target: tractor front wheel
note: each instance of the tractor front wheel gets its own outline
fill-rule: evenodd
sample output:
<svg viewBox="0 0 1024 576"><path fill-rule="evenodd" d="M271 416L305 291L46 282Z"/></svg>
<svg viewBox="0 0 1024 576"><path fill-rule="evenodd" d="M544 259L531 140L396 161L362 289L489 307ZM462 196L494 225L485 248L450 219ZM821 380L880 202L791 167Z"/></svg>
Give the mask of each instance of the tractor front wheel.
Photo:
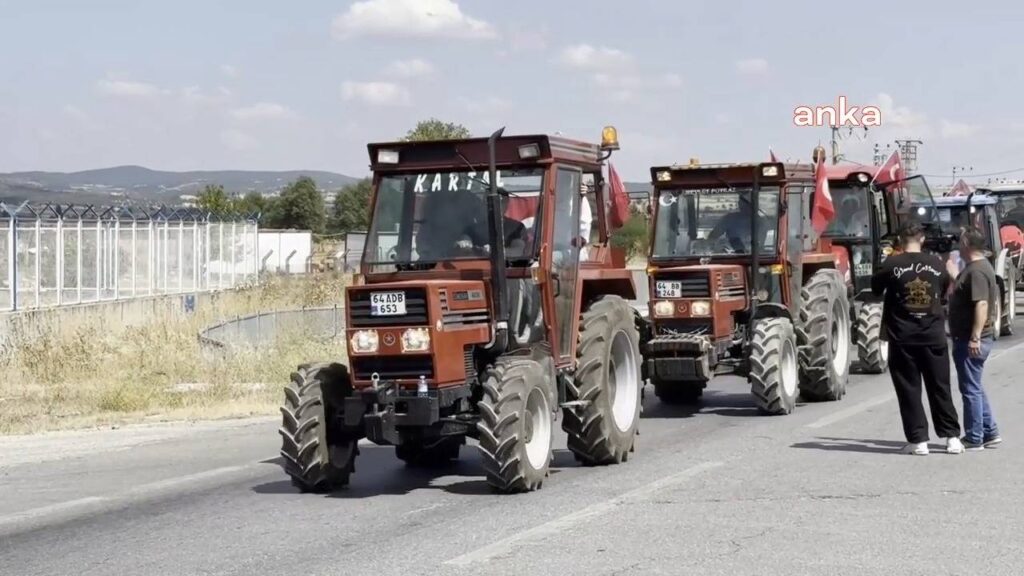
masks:
<svg viewBox="0 0 1024 576"><path fill-rule="evenodd" d="M607 295L592 302L583 313L581 318L576 370L573 379L566 385L566 400L573 403L563 410L563 428L567 433L567 445L578 461L588 465L616 464L626 461L634 446L641 408L642 388L639 338L632 307L620 297Z"/></svg>
<svg viewBox="0 0 1024 576"><path fill-rule="evenodd" d="M795 408L799 390L796 339L792 323L788 318L768 318L757 322L751 342L748 377L753 395L758 408L762 413L773 415L783 415L791 413Z"/></svg>
<svg viewBox="0 0 1024 576"><path fill-rule="evenodd" d="M285 401L281 408L282 422L279 432L282 438L281 455L285 472L291 477L293 485L305 492L326 492L348 485L358 451L356 434L337 428L337 412L340 408L339 400L351 392L351 380L347 367L336 363L302 364L291 376L291 381L285 389Z"/></svg>
<svg viewBox="0 0 1024 576"><path fill-rule="evenodd" d="M850 358L850 338L851 334L849 308L846 286L838 272L832 269L823 269L816 272L803 288L799 322L797 328L801 378L800 391L803 399L813 401L832 401L841 399L845 393L849 376Z"/></svg>
<svg viewBox="0 0 1024 576"><path fill-rule="evenodd" d="M856 331L859 360L863 371L870 374L882 374L887 370L889 354L888 342L883 339L882 330L882 303L869 303L861 306L858 314Z"/></svg>

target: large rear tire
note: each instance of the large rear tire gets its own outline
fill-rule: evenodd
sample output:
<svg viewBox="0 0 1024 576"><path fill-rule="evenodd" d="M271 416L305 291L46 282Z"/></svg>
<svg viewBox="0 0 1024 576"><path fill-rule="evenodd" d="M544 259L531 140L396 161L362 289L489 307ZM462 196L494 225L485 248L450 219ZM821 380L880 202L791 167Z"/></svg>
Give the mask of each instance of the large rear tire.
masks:
<svg viewBox="0 0 1024 576"><path fill-rule="evenodd" d="M769 318L758 321L755 325L749 359L750 367L748 378L757 407L762 413L773 415L783 415L791 413L794 409L799 395L798 368L796 337L792 323L788 318Z"/></svg>
<svg viewBox="0 0 1024 576"><path fill-rule="evenodd" d="M579 462L588 465L616 464L626 461L633 448L638 429L643 384L640 369L639 337L632 307L619 296L606 295L592 302L582 314L577 355L577 367L574 378L566 387L566 400L575 404L564 409L562 427L568 433L567 446Z"/></svg>
<svg viewBox="0 0 1024 576"><path fill-rule="evenodd" d="M529 359L499 358L486 372L482 383L483 397L478 405L480 416L477 426L479 433L479 447L488 482L496 491L505 493L524 492L540 489L548 473L552 457L553 383L539 362Z"/></svg>
<svg viewBox="0 0 1024 576"><path fill-rule="evenodd" d="M856 330L859 362L863 371L870 374L882 374L887 370L888 366L889 353L888 342L882 338L882 318L883 306L879 303L866 303L861 306L858 314Z"/></svg>
<svg viewBox="0 0 1024 576"><path fill-rule="evenodd" d="M849 307L846 286L838 272L832 269L823 269L817 271L803 288L799 322L796 330L799 349L800 381L800 390L802 398L809 401L832 401L841 399L845 393L849 377L850 359L850 339L851 333Z"/></svg>
<svg viewBox="0 0 1024 576"><path fill-rule="evenodd" d="M281 408L282 422L279 432L282 438L281 455L285 472L291 477L292 484L305 492L326 492L348 485L358 451L356 436L338 428L335 416L340 409L340 400L351 391L351 380L347 367L336 363L302 364L291 376L291 381L285 389L285 401Z"/></svg>
<svg viewBox="0 0 1024 576"><path fill-rule="evenodd" d="M1015 300L1016 284L1015 272L1009 270L1007 274L1004 278L1004 285L999 313L999 323L998 330L999 336L1012 336L1014 332L1014 325L1013 321L1016 313L1016 304Z"/></svg>

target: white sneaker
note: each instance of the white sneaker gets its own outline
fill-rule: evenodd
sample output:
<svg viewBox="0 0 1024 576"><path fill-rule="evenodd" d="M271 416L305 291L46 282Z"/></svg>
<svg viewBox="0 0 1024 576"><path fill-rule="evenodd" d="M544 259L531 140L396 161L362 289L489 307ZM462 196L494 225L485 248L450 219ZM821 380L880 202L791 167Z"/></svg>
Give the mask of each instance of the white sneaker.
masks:
<svg viewBox="0 0 1024 576"><path fill-rule="evenodd" d="M946 452L949 454L960 454L964 453L965 448L963 444L959 438L955 437L947 438L946 447Z"/></svg>
<svg viewBox="0 0 1024 576"><path fill-rule="evenodd" d="M903 453L907 454L923 456L929 454L928 442L922 442L920 443L911 443L906 445L903 450Z"/></svg>

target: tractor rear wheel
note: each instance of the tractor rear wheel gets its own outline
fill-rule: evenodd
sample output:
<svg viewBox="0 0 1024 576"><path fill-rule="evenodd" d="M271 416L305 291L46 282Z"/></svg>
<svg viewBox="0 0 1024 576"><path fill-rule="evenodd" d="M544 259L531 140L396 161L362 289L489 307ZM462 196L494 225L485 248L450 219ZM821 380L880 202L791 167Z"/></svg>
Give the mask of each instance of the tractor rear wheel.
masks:
<svg viewBox="0 0 1024 576"><path fill-rule="evenodd" d="M478 405L480 416L477 426L479 433L479 447L488 483L497 491L507 493L532 491L540 488L548 473L552 457L553 383L541 364L531 359L500 358L487 369L482 380L483 397Z"/></svg>
<svg viewBox="0 0 1024 576"><path fill-rule="evenodd" d="M1004 287L1002 297L1003 302L1000 307L999 314L999 336L1012 336L1014 332L1014 327L1013 322L1016 311L1016 304L1015 300L1016 296L1016 283L1015 272L1010 271L1004 278Z"/></svg>
<svg viewBox="0 0 1024 576"><path fill-rule="evenodd" d="M799 322L797 328L801 377L800 393L803 398L810 401L828 401L839 400L844 396L849 376L851 324L846 286L838 272L832 269L817 270L803 288Z"/></svg>
<svg viewBox="0 0 1024 576"><path fill-rule="evenodd" d="M577 352L577 367L573 380L566 385L566 400L575 404L564 409L562 427L568 433L567 446L579 462L588 465L616 464L626 461L633 448L639 422L642 388L639 338L632 307L619 296L606 295L592 302L582 314Z"/></svg>
<svg viewBox="0 0 1024 576"><path fill-rule="evenodd" d="M341 406L340 400L351 391L351 380L347 367L336 363L302 364L291 376L291 381L285 389L285 401L281 408L282 422L279 432L282 437L281 455L285 472L291 477L293 485L305 492L327 492L347 485L358 453L357 436L337 428L335 417Z"/></svg>
<svg viewBox="0 0 1024 576"><path fill-rule="evenodd" d="M881 303L869 303L861 306L858 314L856 331L859 360L863 371L870 374L881 374L887 370L889 354L888 342L883 339L882 330L882 316L883 308Z"/></svg>
<svg viewBox="0 0 1024 576"><path fill-rule="evenodd" d="M442 466L458 459L461 446L465 443L465 437L453 437L436 440L431 444L420 442L409 442L395 446L396 457L404 462L407 466L415 468L426 468Z"/></svg>
<svg viewBox="0 0 1024 576"><path fill-rule="evenodd" d="M794 410L799 393L798 370L796 339L792 322L786 318L766 318L756 323L751 344L749 361L750 367L748 377L753 395L758 408L762 413L773 415L786 415Z"/></svg>

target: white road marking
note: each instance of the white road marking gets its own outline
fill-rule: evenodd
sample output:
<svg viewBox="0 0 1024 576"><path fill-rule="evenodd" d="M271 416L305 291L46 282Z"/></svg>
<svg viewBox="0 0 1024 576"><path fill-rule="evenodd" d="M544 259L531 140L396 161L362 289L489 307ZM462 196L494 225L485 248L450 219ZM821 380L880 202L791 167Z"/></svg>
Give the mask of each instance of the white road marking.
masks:
<svg viewBox="0 0 1024 576"><path fill-rule="evenodd" d="M682 483L702 473L724 465L724 462L707 462L693 466L683 471L660 479L611 499L590 506L540 525L447 561L446 565L465 566L488 561L493 558L511 553L518 546L542 540L556 535L575 525L579 524L597 516L607 513L619 506L640 501L668 487Z"/></svg>
<svg viewBox="0 0 1024 576"><path fill-rule="evenodd" d="M873 407L883 404L895 399L895 392L890 392L862 402L823 417L816 421L806 425L807 428L821 428L838 422L858 414Z"/></svg>
<svg viewBox="0 0 1024 576"><path fill-rule="evenodd" d="M248 464L218 468L184 476L162 480L140 485L116 495L87 497L48 505L0 516L0 534L20 527L24 524L42 524L61 518L72 518L88 513L106 510L121 504L142 500L173 491L174 489L262 467L263 463L257 462Z"/></svg>

